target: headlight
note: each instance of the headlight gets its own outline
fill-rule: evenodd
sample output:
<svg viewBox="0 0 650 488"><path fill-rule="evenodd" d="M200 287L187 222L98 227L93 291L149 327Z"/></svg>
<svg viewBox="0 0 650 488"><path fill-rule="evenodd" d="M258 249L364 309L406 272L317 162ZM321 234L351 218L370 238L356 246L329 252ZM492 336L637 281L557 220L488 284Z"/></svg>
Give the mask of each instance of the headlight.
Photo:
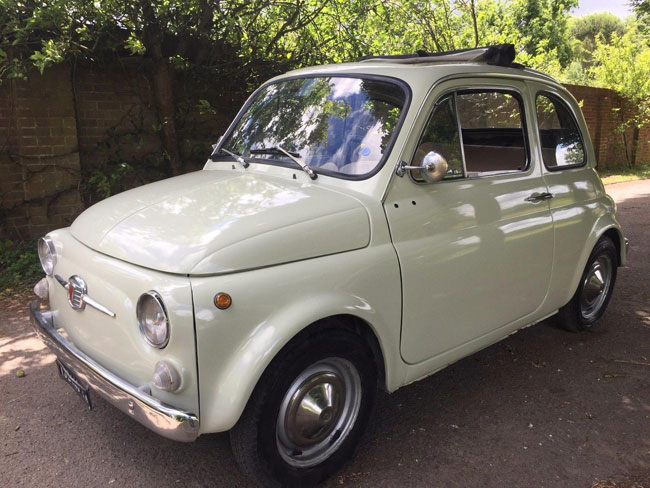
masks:
<svg viewBox="0 0 650 488"><path fill-rule="evenodd" d="M154 291L150 291L141 295L137 304L136 310L138 326L146 342L152 346L158 348L163 348L167 345L169 338L169 322L165 308L163 304L162 299L158 293Z"/></svg>
<svg viewBox="0 0 650 488"><path fill-rule="evenodd" d="M48 237L44 237L39 239L38 244L38 253L41 265L45 273L49 276L53 275L53 270L56 263L56 253L54 245L52 240Z"/></svg>

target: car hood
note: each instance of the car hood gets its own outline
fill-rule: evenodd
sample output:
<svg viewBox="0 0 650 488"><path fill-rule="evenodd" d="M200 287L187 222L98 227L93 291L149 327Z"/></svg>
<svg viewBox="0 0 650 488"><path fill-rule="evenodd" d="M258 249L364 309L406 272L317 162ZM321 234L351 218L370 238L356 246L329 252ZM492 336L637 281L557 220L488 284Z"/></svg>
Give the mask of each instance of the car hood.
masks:
<svg viewBox="0 0 650 488"><path fill-rule="evenodd" d="M370 225L368 215L363 205L353 197L315 184L249 172L203 170L151 184L118 194L90 207L75 220L70 229L74 237L89 247L107 255L138 265L166 272L186 274L216 274L268 266L361 248L369 245Z"/></svg>

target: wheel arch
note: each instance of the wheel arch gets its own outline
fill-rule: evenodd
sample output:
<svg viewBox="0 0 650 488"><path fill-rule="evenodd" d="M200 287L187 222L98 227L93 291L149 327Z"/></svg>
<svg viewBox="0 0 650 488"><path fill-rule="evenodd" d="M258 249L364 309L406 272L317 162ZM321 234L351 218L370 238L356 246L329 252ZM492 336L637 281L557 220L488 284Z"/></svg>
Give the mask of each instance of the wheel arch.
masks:
<svg viewBox="0 0 650 488"><path fill-rule="evenodd" d="M603 237L607 237L611 239L616 247L618 259L617 265L620 266L624 265L626 261L625 248L625 241L620 226L611 215L605 214L595 224L585 245L579 260L572 279L570 288L567 291L567 295L563 301L562 306L570 301L578 287L583 273L588 260L595 246Z"/></svg>
<svg viewBox="0 0 650 488"><path fill-rule="evenodd" d="M346 313L341 313L322 318L311 323L294 335L278 352L267 366L265 371L270 367L275 359L285 351L296 343L311 335L322 333L331 330L346 330L354 333L371 351L378 378L378 386L387 391L386 378L386 363L382 349L376 332L372 325L364 319L355 315Z"/></svg>
<svg viewBox="0 0 650 488"><path fill-rule="evenodd" d="M385 353L376 330L370 322L356 315L345 313L335 313L312 321L301 328L298 324L293 324L291 333L285 330L281 343L276 343L271 354L264 360L257 361L254 368L246 373L242 379L239 392L235 397L242 398L242 393L247 393L245 401L230 411L231 417L236 411L236 416L231 418L228 423L230 428L236 423L251 399L255 397L255 391L269 369L272 368L277 358L297 343L311 336L334 330L346 330L358 335L360 341L367 345L372 354L377 373L377 382L379 387L386 391L390 388L387 369L388 367ZM238 370L235 362L231 368L231 372Z"/></svg>
<svg viewBox="0 0 650 488"><path fill-rule="evenodd" d="M268 370L273 367L277 359L288 350L311 337L332 331L342 330L351 332L358 336L359 340L368 347L372 355L377 374L377 385L384 390L388 392L386 367L386 363L381 345L375 329L369 322L358 316L347 313L339 313L323 317L314 321L300 329L292 336L287 339L281 347L277 348L273 356L258 373L255 381L250 390L249 401Z"/></svg>
<svg viewBox="0 0 650 488"><path fill-rule="evenodd" d="M611 226L602 233L596 242L603 237L607 237L611 239L616 247L618 260L617 265L620 266L624 265L626 260L625 247L625 240L623 235L620 229L614 226Z"/></svg>

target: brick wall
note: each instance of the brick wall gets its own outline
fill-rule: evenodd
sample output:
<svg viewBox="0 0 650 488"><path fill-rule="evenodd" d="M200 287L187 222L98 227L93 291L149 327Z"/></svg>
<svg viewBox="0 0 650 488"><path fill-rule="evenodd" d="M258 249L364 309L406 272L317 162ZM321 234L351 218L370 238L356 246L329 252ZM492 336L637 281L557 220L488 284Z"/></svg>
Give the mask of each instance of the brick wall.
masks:
<svg viewBox="0 0 650 488"><path fill-rule="evenodd" d="M152 91L148 80L138 65L114 64L110 70L97 68L96 66L78 68L75 74L75 87L78 118L78 135L80 156L85 166L99 166L108 159L119 160L144 159L150 155L159 153L161 149L160 138L156 131L158 120L153 108Z"/></svg>
<svg viewBox="0 0 650 488"><path fill-rule="evenodd" d="M615 108L625 107L625 101L615 92L608 89L567 84L566 87L582 106L582 111L586 121L594 148L599 167L608 168L626 165L625 148L623 144L623 139L617 128L630 113L625 110L614 111ZM640 131L637 149L637 161L650 161L650 127L645 127ZM627 143L631 146L632 130L626 130Z"/></svg>
<svg viewBox="0 0 650 488"><path fill-rule="evenodd" d="M82 208L78 188L80 168L76 122L69 70L66 66L58 66L48 71L46 78L36 74L27 81L11 80L0 86L0 208L0 235L26 239L43 234L53 228L69 225L73 216Z"/></svg>
<svg viewBox="0 0 650 488"><path fill-rule="evenodd" d="M0 238L29 239L40 236L52 229L68 225L85 206L95 202L84 193L83 202L79 190L81 170L91 176L94 170L130 161L139 163L139 168L154 169L163 160L158 120L154 108L150 83L143 64L127 60L110 66L100 65L72 67L61 65L47 70L44 75L32 73L27 81L9 80L0 84ZM605 89L568 85L568 89L581 103L600 166L609 167L625 164L625 155L621 137L616 129L625 113L611 110L624 103L615 92ZM184 83L179 83L176 90L180 108L184 102L185 122L177 127L184 160L198 162L194 166L187 164L188 171L199 168L211 143L216 141L239 106L230 94L225 94L216 115L201 115L191 108L195 102L187 102ZM650 161L650 127L641 132L638 150L638 161ZM123 187L138 186L143 180L135 171Z"/></svg>

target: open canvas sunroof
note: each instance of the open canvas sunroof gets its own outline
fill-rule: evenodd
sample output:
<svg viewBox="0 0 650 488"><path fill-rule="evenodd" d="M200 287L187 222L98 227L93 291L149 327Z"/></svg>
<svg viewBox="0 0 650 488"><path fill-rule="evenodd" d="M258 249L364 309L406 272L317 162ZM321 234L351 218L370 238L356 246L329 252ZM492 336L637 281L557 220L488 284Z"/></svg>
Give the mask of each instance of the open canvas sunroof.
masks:
<svg viewBox="0 0 650 488"><path fill-rule="evenodd" d="M410 64L431 63L466 62L483 63L491 65L522 68L524 66L514 63L516 52L513 44L502 44L490 46L434 53L422 51L417 51L413 54L395 55L365 56L359 59L359 61L385 61L395 63Z"/></svg>

